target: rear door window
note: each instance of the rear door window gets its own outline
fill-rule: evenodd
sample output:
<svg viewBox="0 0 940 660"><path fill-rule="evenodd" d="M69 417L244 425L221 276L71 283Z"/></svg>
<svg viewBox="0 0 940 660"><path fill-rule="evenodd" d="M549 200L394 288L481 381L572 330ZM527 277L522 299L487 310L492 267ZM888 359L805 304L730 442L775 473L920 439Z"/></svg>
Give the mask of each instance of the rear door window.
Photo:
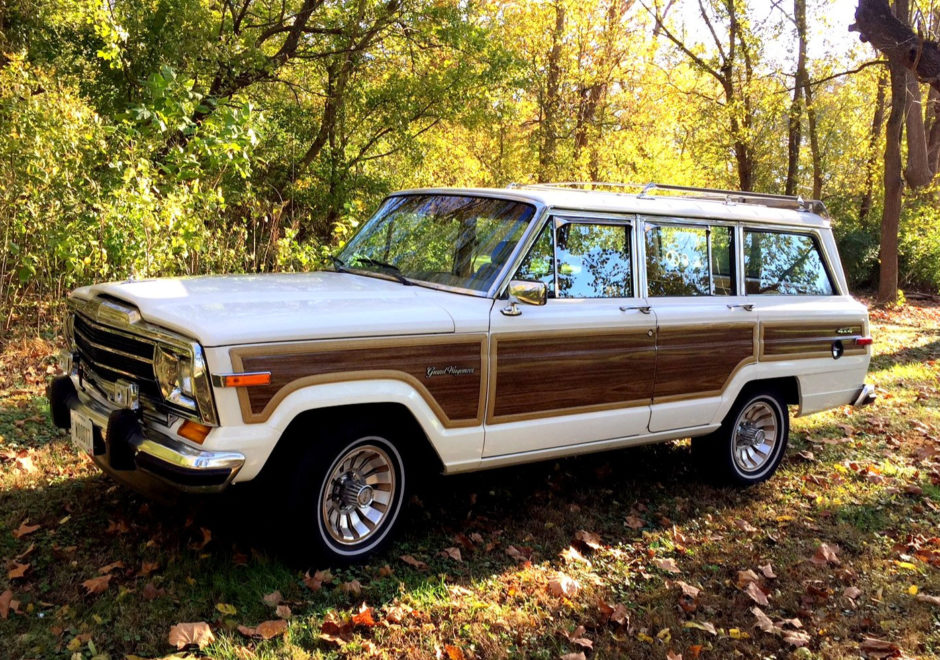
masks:
<svg viewBox="0 0 940 660"><path fill-rule="evenodd" d="M670 296L676 297L717 295L722 296L735 295L734 252L734 232L733 227L671 224L647 221L645 228L647 281L648 295L653 297Z"/></svg>
<svg viewBox="0 0 940 660"><path fill-rule="evenodd" d="M745 229L744 234L744 251L745 288L747 295L833 295L834 289L831 278L823 262L818 243L812 235Z"/></svg>

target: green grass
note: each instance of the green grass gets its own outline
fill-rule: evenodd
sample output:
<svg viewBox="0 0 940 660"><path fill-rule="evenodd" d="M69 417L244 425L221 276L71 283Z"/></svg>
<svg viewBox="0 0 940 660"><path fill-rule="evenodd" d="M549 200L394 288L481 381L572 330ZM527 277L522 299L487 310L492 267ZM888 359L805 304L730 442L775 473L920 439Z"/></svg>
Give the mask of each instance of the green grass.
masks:
<svg viewBox="0 0 940 660"><path fill-rule="evenodd" d="M208 621L217 641L200 652L219 659L374 657L554 658L583 649L567 638L581 625L594 646L588 657L665 657L668 651L688 657L788 657L795 649L780 636L754 628L753 601L737 584L738 572L770 564L777 578L759 578L771 601L761 608L772 620L799 618L810 641L800 657L859 657L864 637L887 639L909 656L940 657L940 607L917 599L910 591L940 596L940 444L940 309L910 307L900 312L873 312L876 354L869 379L885 393L876 405L860 410L845 408L793 421L789 455L772 481L744 491L713 487L691 465L687 443L681 442L457 477L426 479L392 548L366 565L332 570L334 580L315 593L304 585L304 571L329 568L288 561L293 540L290 525L270 523L282 504L251 488L208 500L187 500L172 506L151 502L112 483L72 450L66 437L51 427L42 390L54 345L38 340L7 343L0 357L0 593L9 588L20 607L0 622L0 658L164 657L177 651L166 642L170 626L179 622ZM267 641L245 638L236 628L277 618L262 598L278 589L292 612L286 634ZM366 602L380 625L351 627L340 645L320 638L324 619L347 621ZM568 599L551 594L549 584L560 572L579 580L581 591ZM120 560L104 592L88 594L82 583ZM822 543L839 545L838 564L818 565L810 561ZM604 547L594 551L574 539L581 529L600 534ZM629 619L622 625L607 620L605 605L624 607ZM701 589L697 597L680 603L677 579ZM12 535L26 520L42 527L19 539ZM15 560L30 566L23 578L7 578ZM566 560L561 553L573 545L590 563ZM409 553L429 566L416 571L399 558ZM655 564L673 558L680 572L673 576ZM460 563L439 554L452 545L461 549ZM522 563L506 554L511 545L527 555ZM339 587L354 580L362 585L357 595ZM628 515L643 520L640 530L626 525ZM712 623L716 634L687 626ZM843 595L848 586L862 590L854 599ZM235 614L222 614L219 603L235 607ZM142 576L145 561L157 568ZM811 451L811 462L796 454Z"/></svg>

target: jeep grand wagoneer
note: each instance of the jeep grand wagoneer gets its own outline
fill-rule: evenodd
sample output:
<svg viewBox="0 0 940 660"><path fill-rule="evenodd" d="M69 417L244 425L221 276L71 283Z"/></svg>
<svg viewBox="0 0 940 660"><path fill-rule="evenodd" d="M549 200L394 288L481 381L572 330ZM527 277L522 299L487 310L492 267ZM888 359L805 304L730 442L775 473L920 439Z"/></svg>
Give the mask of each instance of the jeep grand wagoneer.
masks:
<svg viewBox="0 0 940 660"><path fill-rule="evenodd" d="M77 289L69 298L67 374L52 382L50 396L55 424L70 431L75 445L115 478L140 488L157 483L184 491L215 491L273 472L288 491L296 523L330 560L356 560L388 541L410 484L420 469L453 473L691 437L694 457L734 484L754 484L770 477L782 459L788 438L788 405L801 415L847 404L865 404L875 396L865 381L871 345L866 309L850 297L823 205L791 197L650 185L641 190L615 186L555 184L498 189L425 189L392 194L335 257L331 270L301 274L176 278L103 284Z"/></svg>

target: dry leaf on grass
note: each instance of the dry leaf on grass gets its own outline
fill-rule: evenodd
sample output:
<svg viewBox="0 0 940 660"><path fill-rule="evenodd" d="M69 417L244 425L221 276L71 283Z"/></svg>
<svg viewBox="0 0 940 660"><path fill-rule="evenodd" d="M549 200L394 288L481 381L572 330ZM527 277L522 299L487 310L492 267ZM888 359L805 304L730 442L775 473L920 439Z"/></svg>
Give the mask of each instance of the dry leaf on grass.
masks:
<svg viewBox="0 0 940 660"><path fill-rule="evenodd" d="M280 604L284 600L282 595L279 590L275 590L275 591L265 595L262 598L263 602L271 607L275 607Z"/></svg>
<svg viewBox="0 0 940 660"><path fill-rule="evenodd" d="M276 607L275 611L275 615L282 619L288 619L292 616L292 612L289 606L282 604Z"/></svg>
<svg viewBox="0 0 940 660"><path fill-rule="evenodd" d="M338 588L341 592L351 594L357 596L361 594L362 588L361 583L357 580L350 580L352 581L341 583Z"/></svg>
<svg viewBox="0 0 940 660"><path fill-rule="evenodd" d="M116 569L125 567L123 561L118 560L118 561L106 565L100 568L98 572L103 575L107 574L111 572Z"/></svg>
<svg viewBox="0 0 940 660"><path fill-rule="evenodd" d="M417 559L411 555L403 555L399 557L401 561L414 568L421 571L426 570L429 566L424 562Z"/></svg>
<svg viewBox="0 0 940 660"><path fill-rule="evenodd" d="M465 655L463 651L460 647L452 645L445 645L443 650L449 660L465 660Z"/></svg>
<svg viewBox="0 0 940 660"><path fill-rule="evenodd" d="M563 634L568 641L573 644L589 650L593 650L593 641L588 638L584 637L586 630L584 626L580 625L571 633L563 632Z"/></svg>
<svg viewBox="0 0 940 660"><path fill-rule="evenodd" d="M457 562L462 562L462 557L459 548L455 547L448 547L443 550L440 554L445 558L449 558Z"/></svg>
<svg viewBox="0 0 940 660"><path fill-rule="evenodd" d="M352 623L357 626L370 627L374 626L376 623L374 617L374 610L363 602L357 613L352 616Z"/></svg>
<svg viewBox="0 0 940 660"><path fill-rule="evenodd" d="M83 582L82 585L86 590L86 594L89 595L104 592L108 587L112 576L108 574L89 579Z"/></svg>
<svg viewBox="0 0 940 660"><path fill-rule="evenodd" d="M900 655L900 648L895 644L889 641L868 637L863 639L860 648L864 653L870 657L877 658L882 658L895 657Z"/></svg>
<svg viewBox="0 0 940 660"><path fill-rule="evenodd" d="M919 601L924 602L935 605L940 606L940 596L929 595L924 593L919 593L914 597Z"/></svg>
<svg viewBox="0 0 940 660"><path fill-rule="evenodd" d="M761 572L766 578L771 579L776 579L777 575L774 573L771 563L766 564L758 567Z"/></svg>
<svg viewBox="0 0 940 660"><path fill-rule="evenodd" d="M23 521L17 529L12 532L13 538L19 539L28 535L36 531L41 528L41 525L28 525L28 518Z"/></svg>
<svg viewBox="0 0 940 660"><path fill-rule="evenodd" d="M181 623L171 626L168 637L168 643L179 650L191 645L194 645L201 649L215 641L215 638L207 623L203 622L191 622L189 623Z"/></svg>
<svg viewBox="0 0 940 660"><path fill-rule="evenodd" d="M11 590L7 589L0 596L0 619L7 619L10 611L18 612L19 602L13 599L13 594Z"/></svg>
<svg viewBox="0 0 940 660"><path fill-rule="evenodd" d="M628 611L624 605L620 604L611 605L603 601L599 601L598 606L602 619L614 624L618 626L622 626L629 621Z"/></svg>
<svg viewBox="0 0 940 660"><path fill-rule="evenodd" d="M646 526L646 524L643 520L638 517L634 515L631 515L626 518L625 523L628 527L636 530L640 529Z"/></svg>
<svg viewBox="0 0 940 660"><path fill-rule="evenodd" d="M717 635L717 631L715 627L712 623L708 622L686 621L683 625L684 628L688 628L701 630L707 632L712 635Z"/></svg>
<svg viewBox="0 0 940 660"><path fill-rule="evenodd" d="M586 660L586 656L584 652L575 652L573 653L569 653L561 656L559 660Z"/></svg>
<svg viewBox="0 0 940 660"><path fill-rule="evenodd" d="M785 631L782 637L783 641L797 648L807 646L811 640L810 636L806 633L795 631Z"/></svg>
<svg viewBox="0 0 940 660"><path fill-rule="evenodd" d="M573 562L580 562L585 564L589 567L592 567L592 562L585 557L576 549L571 545L560 553L560 555L564 560L570 563Z"/></svg>
<svg viewBox="0 0 940 660"><path fill-rule="evenodd" d="M814 565L822 566L827 564L840 565L841 563L837 555L839 551L839 546L821 543L815 554L810 560Z"/></svg>
<svg viewBox="0 0 940 660"><path fill-rule="evenodd" d="M774 633L778 631L771 620L760 608L755 606L750 610L756 619L754 626L767 633Z"/></svg>
<svg viewBox="0 0 940 660"><path fill-rule="evenodd" d="M149 582L142 588L141 595L145 600L150 601L159 597L165 595L165 588L158 588L151 582Z"/></svg>
<svg viewBox="0 0 940 660"><path fill-rule="evenodd" d="M673 583L679 587L684 595L694 599L696 598L701 591L700 589L689 584L680 580Z"/></svg>
<svg viewBox="0 0 940 660"><path fill-rule="evenodd" d="M665 572L676 574L681 572L673 558L657 558L652 561L654 566Z"/></svg>
<svg viewBox="0 0 940 660"><path fill-rule="evenodd" d="M671 651L667 651L666 656L666 660L682 660L682 655L674 652L670 650Z"/></svg>
<svg viewBox="0 0 940 660"><path fill-rule="evenodd" d="M733 524L743 531L750 533L757 532L758 528L752 525L748 522L742 519L735 519Z"/></svg>
<svg viewBox="0 0 940 660"><path fill-rule="evenodd" d="M159 568L159 563L155 562L151 562L143 561L140 569L137 573L138 576L145 577L149 575L155 571Z"/></svg>
<svg viewBox="0 0 940 660"><path fill-rule="evenodd" d="M264 640L268 640L287 632L288 626L287 621L280 619L261 622L257 627L238 626L238 631L248 637L258 637Z"/></svg>
<svg viewBox="0 0 940 660"><path fill-rule="evenodd" d="M319 591L324 583L328 583L332 582L332 576L329 570L323 571L317 570L312 577L310 576L309 571L305 572L304 581L305 586L313 591Z"/></svg>
<svg viewBox="0 0 940 660"><path fill-rule="evenodd" d="M508 556L516 561L521 562L528 561L528 557L513 545L511 545L506 548L505 552Z"/></svg>
<svg viewBox="0 0 940 660"><path fill-rule="evenodd" d="M862 593L861 589L855 586L851 586L844 589L843 594L844 597L853 600L859 597Z"/></svg>
<svg viewBox="0 0 940 660"><path fill-rule="evenodd" d="M748 569L746 570L739 570L737 573L736 584L739 589L745 589L750 583L758 582L760 578L753 570Z"/></svg>
<svg viewBox="0 0 940 660"><path fill-rule="evenodd" d="M31 565L29 564L22 564L13 560L9 565L8 574L8 579L12 580L22 578Z"/></svg>
<svg viewBox="0 0 940 660"><path fill-rule="evenodd" d="M575 535L575 539L593 550L598 550L604 547L600 535L584 530L579 530Z"/></svg>
<svg viewBox="0 0 940 660"><path fill-rule="evenodd" d="M763 606L768 606L769 602L767 596L755 582L749 582L744 590L747 595L756 603Z"/></svg>
<svg viewBox="0 0 940 660"><path fill-rule="evenodd" d="M576 597L580 591L581 587L578 581L562 573L558 573L555 578L550 581L548 585L548 592L557 597L566 597L570 599Z"/></svg>

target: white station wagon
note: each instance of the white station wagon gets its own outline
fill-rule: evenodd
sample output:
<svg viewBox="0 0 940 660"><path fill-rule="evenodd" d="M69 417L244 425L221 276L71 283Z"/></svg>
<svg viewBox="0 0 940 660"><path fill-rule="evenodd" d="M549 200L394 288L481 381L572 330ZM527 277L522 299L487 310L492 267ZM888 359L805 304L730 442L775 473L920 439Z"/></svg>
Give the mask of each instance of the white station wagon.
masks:
<svg viewBox="0 0 940 660"><path fill-rule="evenodd" d="M387 543L411 484L425 469L454 473L691 437L694 457L730 482L747 486L767 479L779 465L788 441L788 404L800 415L875 399L873 388L865 383L871 344L866 308L850 296L824 207L798 198L649 184L641 190L607 184L553 184L494 189L425 189L393 193L335 258L332 271L297 274L192 277L101 284L78 289L69 296L67 372L49 386L53 419L106 473L144 491L157 484L181 491L212 492L271 473L288 490L294 523L327 559L352 561L363 557Z"/></svg>

